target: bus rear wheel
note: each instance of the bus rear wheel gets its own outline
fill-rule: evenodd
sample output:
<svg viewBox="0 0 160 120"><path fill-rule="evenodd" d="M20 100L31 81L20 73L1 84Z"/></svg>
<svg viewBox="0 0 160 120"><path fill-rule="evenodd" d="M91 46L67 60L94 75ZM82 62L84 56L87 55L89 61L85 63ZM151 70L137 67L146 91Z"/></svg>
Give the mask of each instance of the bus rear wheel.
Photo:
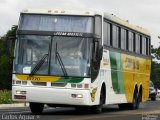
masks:
<svg viewBox="0 0 160 120"><path fill-rule="evenodd" d="M119 109L124 110L132 110L140 108L139 107L140 102L141 98L141 96L137 91L137 89L134 93L133 99L132 103L125 103L117 105L119 106Z"/></svg>
<svg viewBox="0 0 160 120"><path fill-rule="evenodd" d="M128 107L132 110L137 109L139 108L140 100L140 96L137 90L134 92L133 102L129 104L131 105Z"/></svg>
<svg viewBox="0 0 160 120"><path fill-rule="evenodd" d="M32 113L36 115L40 115L43 111L44 107L44 104L42 103L36 103L30 102L30 105L29 106Z"/></svg>

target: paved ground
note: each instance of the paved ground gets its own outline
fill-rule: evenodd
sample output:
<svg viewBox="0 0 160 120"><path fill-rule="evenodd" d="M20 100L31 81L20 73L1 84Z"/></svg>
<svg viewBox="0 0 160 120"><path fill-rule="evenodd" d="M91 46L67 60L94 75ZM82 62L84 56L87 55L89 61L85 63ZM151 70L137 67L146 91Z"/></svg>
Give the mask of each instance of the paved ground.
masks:
<svg viewBox="0 0 160 120"><path fill-rule="evenodd" d="M36 116L31 114L31 113L28 107L22 107L4 108L0 108L0 120L160 120L160 101L148 101L142 104L141 103L140 109L136 110L119 110L117 105L111 105L105 106L102 113L97 115L98 114L91 114L77 111L73 108L45 108L45 109L42 115L38 115Z"/></svg>

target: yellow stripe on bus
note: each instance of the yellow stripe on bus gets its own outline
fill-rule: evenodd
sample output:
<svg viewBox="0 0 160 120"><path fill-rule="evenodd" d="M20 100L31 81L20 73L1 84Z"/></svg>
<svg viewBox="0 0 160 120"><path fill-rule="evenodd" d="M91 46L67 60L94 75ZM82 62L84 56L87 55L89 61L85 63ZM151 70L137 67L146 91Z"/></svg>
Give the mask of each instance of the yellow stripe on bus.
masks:
<svg viewBox="0 0 160 120"><path fill-rule="evenodd" d="M123 54L122 55L123 72L124 77L124 81L126 96L128 102L132 102L133 98L134 91L136 84L138 88L139 91L141 84L142 86L142 90L143 88L142 93L143 91L142 96L142 101L146 101L148 98L149 88L148 84L149 86L150 74L151 64L151 60L149 59L139 58L134 56Z"/></svg>
<svg viewBox="0 0 160 120"><path fill-rule="evenodd" d="M58 81L61 77L53 76L36 76L22 75L16 75L16 78L20 80L26 80L40 82L54 82Z"/></svg>

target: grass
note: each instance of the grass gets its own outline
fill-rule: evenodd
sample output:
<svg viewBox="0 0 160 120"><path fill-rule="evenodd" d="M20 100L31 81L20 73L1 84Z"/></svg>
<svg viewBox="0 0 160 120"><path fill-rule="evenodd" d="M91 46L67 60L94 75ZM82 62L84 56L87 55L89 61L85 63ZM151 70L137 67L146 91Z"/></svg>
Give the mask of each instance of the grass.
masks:
<svg viewBox="0 0 160 120"><path fill-rule="evenodd" d="M12 95L11 91L4 90L0 90L0 104L9 104L13 103L12 99Z"/></svg>

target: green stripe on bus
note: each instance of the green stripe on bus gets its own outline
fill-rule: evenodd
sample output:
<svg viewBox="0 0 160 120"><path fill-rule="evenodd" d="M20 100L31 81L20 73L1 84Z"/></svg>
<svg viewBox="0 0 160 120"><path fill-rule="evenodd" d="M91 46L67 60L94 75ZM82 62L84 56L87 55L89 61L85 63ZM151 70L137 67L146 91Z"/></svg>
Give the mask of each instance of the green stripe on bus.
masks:
<svg viewBox="0 0 160 120"><path fill-rule="evenodd" d="M116 94L121 94L125 92L124 89L124 82L123 75L122 66L121 55L120 53L110 52L111 69L112 83L113 88Z"/></svg>
<svg viewBox="0 0 160 120"><path fill-rule="evenodd" d="M118 81L120 93L125 93L124 84L123 70L122 62L121 55L120 53L116 53L116 57L117 59L116 58L117 62L118 78Z"/></svg>

